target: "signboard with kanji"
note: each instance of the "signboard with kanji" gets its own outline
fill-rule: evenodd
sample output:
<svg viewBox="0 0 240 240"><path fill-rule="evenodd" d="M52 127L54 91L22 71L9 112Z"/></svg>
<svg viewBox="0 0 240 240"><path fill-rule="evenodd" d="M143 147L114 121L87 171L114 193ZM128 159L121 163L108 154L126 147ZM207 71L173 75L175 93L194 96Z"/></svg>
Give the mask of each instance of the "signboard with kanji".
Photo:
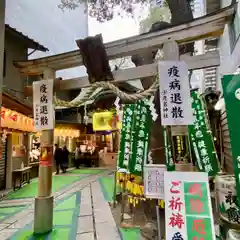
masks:
<svg viewBox="0 0 240 240"><path fill-rule="evenodd" d="M147 163L149 143L149 135L150 127L152 122L152 118L149 107L148 100L144 99L139 101L135 104L135 117L133 134L132 143L132 151L131 157L129 163L129 172L133 174L140 175L141 175L142 171L143 165Z"/></svg>
<svg viewBox="0 0 240 240"><path fill-rule="evenodd" d="M164 165L152 164L148 164L144 166L144 193L146 197L146 198L155 199L164 199L164 173L166 170L166 166Z"/></svg>
<svg viewBox="0 0 240 240"><path fill-rule="evenodd" d="M33 83L33 98L34 124L35 131L50 130L54 129L55 115L55 113L53 103L53 85L54 81L52 80L40 80L42 81L37 81Z"/></svg>
<svg viewBox="0 0 240 240"><path fill-rule="evenodd" d="M203 172L164 172L165 217L166 225L166 239L170 240L184 240L188 239L195 240L216 240L212 209L208 179L208 174Z"/></svg>
<svg viewBox="0 0 240 240"><path fill-rule="evenodd" d="M193 124L193 116L191 107L190 88L188 74L188 67L186 63L182 61L159 61L158 65L159 75L160 96L161 112L161 120L163 126L170 125L186 125Z"/></svg>
<svg viewBox="0 0 240 240"><path fill-rule="evenodd" d="M190 142L194 151L194 154L196 158L196 165L200 171L206 172L211 176L215 176L219 170L219 163L215 148L212 134L208 117L206 112L207 110L205 106L204 101L197 91L192 91L191 95L192 99L192 107L195 119L193 125L189 125L188 128L190 138Z"/></svg>
<svg viewBox="0 0 240 240"><path fill-rule="evenodd" d="M131 157L132 141L133 135L132 137L134 124L135 119L135 115L134 113L135 109L135 105L133 104L128 104L130 105L125 105L123 108L123 117L121 133L120 147L118 159L118 167L121 168L128 168L130 157Z"/></svg>

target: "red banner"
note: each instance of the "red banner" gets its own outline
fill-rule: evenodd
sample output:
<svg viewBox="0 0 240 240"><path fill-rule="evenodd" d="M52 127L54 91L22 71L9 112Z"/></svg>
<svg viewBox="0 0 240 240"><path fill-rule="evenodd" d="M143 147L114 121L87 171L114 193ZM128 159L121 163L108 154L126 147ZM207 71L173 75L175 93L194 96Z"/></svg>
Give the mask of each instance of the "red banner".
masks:
<svg viewBox="0 0 240 240"><path fill-rule="evenodd" d="M40 162L40 166L51 167L53 162L53 147L42 147L41 152Z"/></svg>

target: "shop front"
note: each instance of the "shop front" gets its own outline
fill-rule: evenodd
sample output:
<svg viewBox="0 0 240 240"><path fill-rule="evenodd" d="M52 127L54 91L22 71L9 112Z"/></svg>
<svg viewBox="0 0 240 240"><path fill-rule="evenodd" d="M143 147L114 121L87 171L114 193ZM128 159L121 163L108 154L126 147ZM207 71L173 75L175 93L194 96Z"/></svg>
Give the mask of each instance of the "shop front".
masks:
<svg viewBox="0 0 240 240"><path fill-rule="evenodd" d="M119 129L121 129L121 123L115 111L104 111L102 112L97 112L93 114L93 131L95 132L96 140L96 145L99 146L99 165L114 168L116 167L118 154L119 144Z"/></svg>
<svg viewBox="0 0 240 240"><path fill-rule="evenodd" d="M33 123L33 119L30 118L16 111L3 107L2 106L1 113L1 123L3 135L2 133L1 149L0 176L0 189L11 188L12 186L12 172L18 169L28 166L29 162L28 160L29 152L29 146L28 144L29 136L34 130Z"/></svg>

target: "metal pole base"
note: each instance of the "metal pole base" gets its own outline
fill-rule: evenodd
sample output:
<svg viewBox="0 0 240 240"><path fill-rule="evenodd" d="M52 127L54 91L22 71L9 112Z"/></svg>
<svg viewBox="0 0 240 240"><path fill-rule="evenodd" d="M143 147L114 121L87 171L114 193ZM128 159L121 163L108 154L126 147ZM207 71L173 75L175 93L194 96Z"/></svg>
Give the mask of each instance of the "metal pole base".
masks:
<svg viewBox="0 0 240 240"><path fill-rule="evenodd" d="M53 225L53 210L54 200L53 196L48 196L50 197L36 197L35 200L34 220L34 234L44 234L52 231Z"/></svg>

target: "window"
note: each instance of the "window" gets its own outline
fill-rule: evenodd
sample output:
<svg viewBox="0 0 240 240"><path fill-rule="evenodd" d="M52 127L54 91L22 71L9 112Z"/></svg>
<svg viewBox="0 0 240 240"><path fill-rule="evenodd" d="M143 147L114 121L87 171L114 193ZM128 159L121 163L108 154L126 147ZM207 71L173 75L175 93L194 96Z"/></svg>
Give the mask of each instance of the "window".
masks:
<svg viewBox="0 0 240 240"><path fill-rule="evenodd" d="M3 77L6 77L6 51L4 48L4 53L3 66Z"/></svg>

